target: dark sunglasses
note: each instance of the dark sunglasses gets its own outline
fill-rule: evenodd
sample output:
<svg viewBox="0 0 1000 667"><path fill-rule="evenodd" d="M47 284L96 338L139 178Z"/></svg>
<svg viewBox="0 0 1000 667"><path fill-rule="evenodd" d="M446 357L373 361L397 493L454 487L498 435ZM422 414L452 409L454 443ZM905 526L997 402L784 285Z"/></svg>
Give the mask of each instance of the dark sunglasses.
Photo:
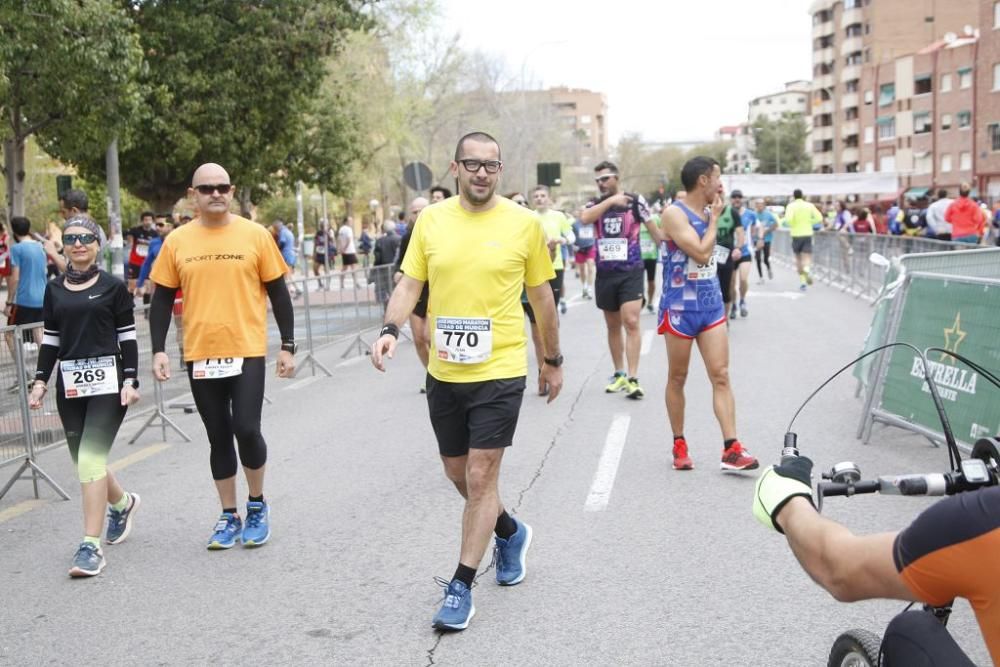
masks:
<svg viewBox="0 0 1000 667"><path fill-rule="evenodd" d="M487 174L494 174L498 172L502 165L502 162L498 160L488 160L464 159L458 161L465 169L467 171L471 173L477 173L481 168L485 168Z"/></svg>
<svg viewBox="0 0 1000 667"><path fill-rule="evenodd" d="M232 187L232 184L224 184L210 185L207 184L203 185L199 185L194 187L201 195L212 195L216 190L220 194L224 195L229 193Z"/></svg>
<svg viewBox="0 0 1000 667"><path fill-rule="evenodd" d="M72 233L66 233L62 235L63 244L66 246L74 246L78 241L83 245L88 245L98 241L98 236L91 233L76 234Z"/></svg>

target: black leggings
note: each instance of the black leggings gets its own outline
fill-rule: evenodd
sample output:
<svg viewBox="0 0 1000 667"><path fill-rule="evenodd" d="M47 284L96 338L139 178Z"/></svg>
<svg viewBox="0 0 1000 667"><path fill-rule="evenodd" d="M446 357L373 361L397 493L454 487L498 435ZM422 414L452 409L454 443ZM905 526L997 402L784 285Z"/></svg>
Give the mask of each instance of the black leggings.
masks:
<svg viewBox="0 0 1000 667"><path fill-rule="evenodd" d="M103 479L106 475L106 467L108 455L128 408L121 405L120 393L108 394L76 398L65 398L61 376L57 384L57 409L62 422L72 460L77 469L79 479L83 484Z"/></svg>
<svg viewBox="0 0 1000 667"><path fill-rule="evenodd" d="M771 242L766 242L765 240L763 248L755 250L756 267L757 267L759 278L764 278L762 267L762 258L764 263L770 271L771 268L770 263L770 256Z"/></svg>
<svg viewBox="0 0 1000 667"><path fill-rule="evenodd" d="M233 377L217 379L192 379L193 362L187 364L192 394L206 430L211 447L210 460L213 478L217 480L227 479L236 475L238 462L233 442L234 435L239 447L239 459L244 467L254 470L264 467L267 457L266 444L261 433L261 414L263 402L266 366L264 357L244 358L242 373Z"/></svg>
<svg viewBox="0 0 1000 667"><path fill-rule="evenodd" d="M938 619L928 611L907 611L896 616L888 626L882 643L883 667L974 667L974 663L966 655Z"/></svg>

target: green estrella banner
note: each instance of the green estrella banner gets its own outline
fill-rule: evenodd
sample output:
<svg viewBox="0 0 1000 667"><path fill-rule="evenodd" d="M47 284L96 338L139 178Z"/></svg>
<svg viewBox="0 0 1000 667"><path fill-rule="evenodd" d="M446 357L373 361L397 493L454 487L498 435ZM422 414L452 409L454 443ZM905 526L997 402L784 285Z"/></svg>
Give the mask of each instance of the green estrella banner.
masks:
<svg viewBox="0 0 1000 667"><path fill-rule="evenodd" d="M987 284L935 277L913 276L908 288L896 340L910 343L922 350L928 347L940 347L961 354L987 369L995 375L1000 375L1000 283ZM935 352L928 354L928 363L957 440L974 443L979 437L1000 434L1000 391L978 373L950 356ZM925 382L922 361L911 349L893 348L882 399L882 409L939 432L941 425Z"/></svg>

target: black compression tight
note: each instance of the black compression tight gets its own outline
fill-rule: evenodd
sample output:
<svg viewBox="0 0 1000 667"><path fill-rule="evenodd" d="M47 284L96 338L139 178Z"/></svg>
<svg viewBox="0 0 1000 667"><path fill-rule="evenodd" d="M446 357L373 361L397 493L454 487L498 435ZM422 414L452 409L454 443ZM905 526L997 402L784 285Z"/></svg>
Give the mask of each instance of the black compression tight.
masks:
<svg viewBox="0 0 1000 667"><path fill-rule="evenodd" d="M764 276L762 268L762 259L764 265L766 265L769 271L771 270L770 259L771 242L765 242L762 248L756 250L755 255L756 265L759 277L763 278Z"/></svg>
<svg viewBox="0 0 1000 667"><path fill-rule="evenodd" d="M213 478L217 480L227 479L236 475L238 463L233 440L235 436L239 449L239 460L244 467L255 470L265 466L267 455L266 444L261 433L261 414L264 391L266 365L264 357L244 358L242 374L228 378L205 380L196 380L192 378L193 363L188 363L188 371L193 397L205 427L211 447L210 460Z"/></svg>

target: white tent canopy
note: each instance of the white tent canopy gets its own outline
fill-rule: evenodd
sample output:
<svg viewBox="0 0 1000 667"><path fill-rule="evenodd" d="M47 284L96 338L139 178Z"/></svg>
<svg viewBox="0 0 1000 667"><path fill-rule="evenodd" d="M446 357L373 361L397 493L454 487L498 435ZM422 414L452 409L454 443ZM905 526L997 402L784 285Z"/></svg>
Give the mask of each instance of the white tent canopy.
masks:
<svg viewBox="0 0 1000 667"><path fill-rule="evenodd" d="M849 195L899 195L899 178L897 173L874 172L870 173L800 174L723 174L722 180L726 193L739 188L745 197L790 196L795 189L800 189L807 198L815 196L824 197L843 197Z"/></svg>

